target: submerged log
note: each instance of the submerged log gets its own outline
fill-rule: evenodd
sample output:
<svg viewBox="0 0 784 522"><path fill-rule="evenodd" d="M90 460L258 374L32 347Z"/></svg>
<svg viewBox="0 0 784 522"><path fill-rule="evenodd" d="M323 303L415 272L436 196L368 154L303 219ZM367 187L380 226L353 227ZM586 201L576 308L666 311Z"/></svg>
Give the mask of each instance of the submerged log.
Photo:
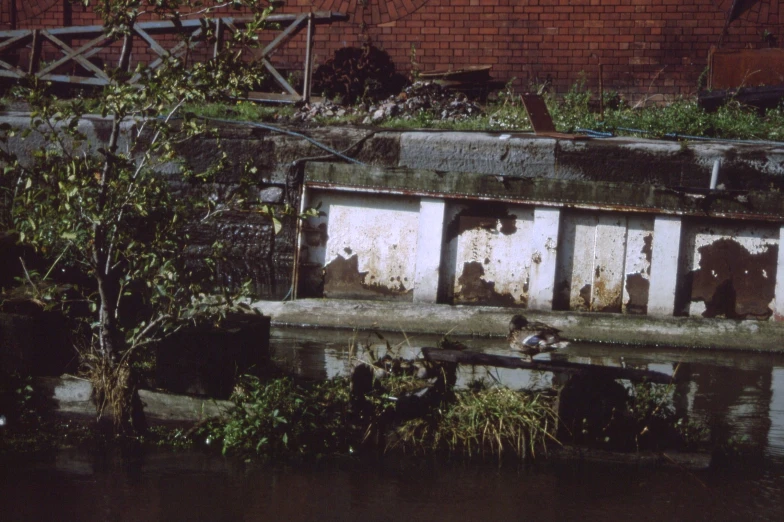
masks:
<svg viewBox="0 0 784 522"><path fill-rule="evenodd" d="M614 379L625 379L635 382L649 382L659 384L669 384L681 380L677 374L671 376L663 373L653 371L629 368L583 364L565 361L528 361L518 357L496 355L469 351L448 350L436 348L426 347L422 350L423 357L427 360L479 366L489 366L516 369L526 369L571 374L590 373L594 375Z"/></svg>

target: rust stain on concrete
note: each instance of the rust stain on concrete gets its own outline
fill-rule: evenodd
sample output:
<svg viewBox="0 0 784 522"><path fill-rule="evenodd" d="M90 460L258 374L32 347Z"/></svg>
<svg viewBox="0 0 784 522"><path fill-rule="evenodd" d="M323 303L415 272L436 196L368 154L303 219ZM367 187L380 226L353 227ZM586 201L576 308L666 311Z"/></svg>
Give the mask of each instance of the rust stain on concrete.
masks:
<svg viewBox="0 0 784 522"><path fill-rule="evenodd" d="M754 255L736 241L728 238L723 238L699 248L700 258L699 269L691 271L691 301L703 301L705 305L704 317L750 318L767 319L772 313L770 304L774 297L777 266L778 246L769 244L764 250Z"/></svg>
<svg viewBox="0 0 784 522"><path fill-rule="evenodd" d="M576 302L576 301L572 303L572 309L578 311L586 311L590 309L591 297L592 290L592 286L590 283L585 285L580 289L579 296L583 303Z"/></svg>
<svg viewBox="0 0 784 522"><path fill-rule="evenodd" d="M333 298L375 299L386 300L410 300L412 295L412 289L407 289L399 277L391 277L389 285L377 282L366 282L368 272L359 272L359 257L355 254L348 258L338 256L324 268L324 297Z"/></svg>
<svg viewBox="0 0 784 522"><path fill-rule="evenodd" d="M465 262L462 273L458 279L458 283L461 287L460 291L455 294L454 298L456 302L468 304L475 304L495 306L525 306L528 299L524 296L520 296L521 302L518 303L513 296L507 293L501 294L495 290L495 283L491 281L485 281L483 277L485 273L484 268L480 262Z"/></svg>
<svg viewBox="0 0 784 522"><path fill-rule="evenodd" d="M647 307L650 282L643 274L639 273L627 274L626 279L626 289L630 298L626 304L626 311L630 314L638 314L643 315L647 314Z"/></svg>

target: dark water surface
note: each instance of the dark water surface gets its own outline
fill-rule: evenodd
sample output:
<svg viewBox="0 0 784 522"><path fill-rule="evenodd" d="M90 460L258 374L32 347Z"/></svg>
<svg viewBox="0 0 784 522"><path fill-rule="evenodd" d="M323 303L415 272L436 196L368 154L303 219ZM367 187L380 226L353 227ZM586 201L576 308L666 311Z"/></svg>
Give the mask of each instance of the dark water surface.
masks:
<svg viewBox="0 0 784 522"><path fill-rule="evenodd" d="M784 480L780 468L763 466L750 470L690 472L573 464L547 465L540 469L519 471L504 469L426 463L401 465L389 459L374 465L356 463L324 464L319 467L260 468L250 471L219 457L180 453L151 455L132 465L99 463L83 455L61 455L56 462L34 465L5 465L0 474L3 521L313 521L578 520L781 520L784 509Z"/></svg>
<svg viewBox="0 0 784 522"><path fill-rule="evenodd" d="M694 472L570 462L548 463L524 470L478 465L468 466L387 456L373 462L349 460L303 466L249 468L222 457L197 453L151 452L133 460L65 451L48 460L35 462L0 462L0 521L322 521L623 520L784 520L784 357L778 355L576 344L556 356L570 360L611 365L624 364L673 374L676 369L690 378L673 392L679 409L693 417L726 427L726 435L753 446L761 457L731 467ZM346 373L350 355L366 349L415 353L420 346L434 346L438 337L392 335L381 341L376 335L277 329L273 333L273 356L278 364L306 376L324 378ZM514 387L546 387L551 376L518 370L464 369L458 382L466 383L475 378L492 378ZM462 339L471 349L507 355L509 351L500 340Z"/></svg>

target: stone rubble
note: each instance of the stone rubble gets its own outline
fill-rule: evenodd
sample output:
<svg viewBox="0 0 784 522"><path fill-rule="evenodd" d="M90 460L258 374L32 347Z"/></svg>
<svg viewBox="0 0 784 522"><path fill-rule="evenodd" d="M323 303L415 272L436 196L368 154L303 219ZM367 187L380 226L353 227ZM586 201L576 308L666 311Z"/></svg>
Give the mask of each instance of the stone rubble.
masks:
<svg viewBox="0 0 784 522"><path fill-rule="evenodd" d="M363 116L362 124L379 124L386 120L397 117L408 120L420 117L423 112L438 120L452 122L482 115L483 111L478 105L469 100L465 94L448 90L433 82L417 82L403 90L400 94L374 104L367 103L349 107L343 107L329 100L303 105L297 113L288 119L288 123L308 123L321 118L338 118L351 117L357 120Z"/></svg>

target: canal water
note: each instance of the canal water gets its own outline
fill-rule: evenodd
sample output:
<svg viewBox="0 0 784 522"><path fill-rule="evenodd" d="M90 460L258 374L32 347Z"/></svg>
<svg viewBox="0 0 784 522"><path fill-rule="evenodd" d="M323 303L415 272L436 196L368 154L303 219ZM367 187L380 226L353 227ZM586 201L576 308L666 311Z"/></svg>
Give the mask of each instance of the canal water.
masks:
<svg viewBox="0 0 784 522"><path fill-rule="evenodd" d="M154 451L128 460L119 456L66 451L40 462L0 462L0 520L19 521L284 521L593 520L781 520L784 512L784 355L575 344L555 356L579 362L640 367L667 373L684 372L689 380L678 389L679 407L693 416L726 427L729 436L754 446L762 456L736 465L696 471L576 462L546 462L527 469L476 464L468 465L389 455L368 462L349 458L303 466L248 466L219 456L196 453ZM384 340L375 334L297 330L273 330L272 351L276 363L308 377L325 378L346 373L353 355L368 349L381 353L388 350L406 355L437 342L437 337L384 334ZM519 387L547 387L550 376L517 370L462 370L458 384L484 378ZM471 349L506 355L510 354L501 339L459 339Z"/></svg>

